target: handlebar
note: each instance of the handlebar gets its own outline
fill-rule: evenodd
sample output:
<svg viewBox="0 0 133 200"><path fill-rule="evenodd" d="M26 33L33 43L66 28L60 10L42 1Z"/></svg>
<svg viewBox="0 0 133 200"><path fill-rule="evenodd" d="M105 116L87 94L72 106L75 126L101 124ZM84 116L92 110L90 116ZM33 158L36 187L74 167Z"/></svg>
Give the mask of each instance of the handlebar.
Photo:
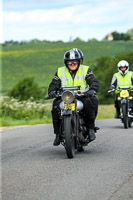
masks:
<svg viewBox="0 0 133 200"><path fill-rule="evenodd" d="M74 94L75 94L77 98L83 97L87 96L92 97L96 96L96 92L95 91L93 95L89 94L88 93L89 90L85 90L84 92L80 90L79 91L79 86L75 86L73 87L63 87L59 90L57 92L54 97L52 97L48 96L43 99L48 100L56 98L61 97L62 93L65 91L73 89L74 90Z"/></svg>
<svg viewBox="0 0 133 200"><path fill-rule="evenodd" d="M108 93L114 92L116 90L114 89L110 90L108 90Z"/></svg>
<svg viewBox="0 0 133 200"><path fill-rule="evenodd" d="M62 95L58 95L58 94L54 97L52 97L48 96L43 99L48 100L60 97Z"/></svg>
<svg viewBox="0 0 133 200"><path fill-rule="evenodd" d="M66 86L61 88L62 91L69 90L80 90L80 87L82 86Z"/></svg>
<svg viewBox="0 0 133 200"><path fill-rule="evenodd" d="M47 100L52 99L54 98L51 98L48 96L43 99Z"/></svg>
<svg viewBox="0 0 133 200"><path fill-rule="evenodd" d="M124 86L122 87L116 87L116 89L108 90L108 93L114 92L116 90L120 90L121 89L125 90L129 90L133 88L133 86Z"/></svg>

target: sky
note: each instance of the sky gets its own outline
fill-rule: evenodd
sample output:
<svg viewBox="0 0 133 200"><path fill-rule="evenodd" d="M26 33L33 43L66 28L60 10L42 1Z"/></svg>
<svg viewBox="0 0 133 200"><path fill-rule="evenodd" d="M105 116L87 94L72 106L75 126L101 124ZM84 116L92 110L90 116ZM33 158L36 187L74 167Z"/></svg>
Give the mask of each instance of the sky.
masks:
<svg viewBox="0 0 133 200"><path fill-rule="evenodd" d="M116 31L120 33L125 33L129 30L133 28L133 5L132 0L109 0L111 1L103 0L4 0L0 0L0 19L0 30L2 30L0 33L0 43L11 40L18 41L28 41L34 39L42 40L55 41L61 40L65 42L71 41L79 37L82 40L87 41L94 38L100 41L109 33Z"/></svg>

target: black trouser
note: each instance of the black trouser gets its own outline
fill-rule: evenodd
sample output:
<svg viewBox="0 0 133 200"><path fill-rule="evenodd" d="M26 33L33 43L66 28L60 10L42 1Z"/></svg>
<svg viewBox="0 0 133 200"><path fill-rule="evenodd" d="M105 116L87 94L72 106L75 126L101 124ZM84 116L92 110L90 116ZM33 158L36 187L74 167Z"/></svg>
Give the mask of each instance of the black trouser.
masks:
<svg viewBox="0 0 133 200"><path fill-rule="evenodd" d="M117 112L120 113L120 104L118 100L116 99L121 95L119 93L115 95L115 107Z"/></svg>
<svg viewBox="0 0 133 200"><path fill-rule="evenodd" d="M84 97L80 99L83 103L84 107L83 106L83 111L85 114L85 120L87 128L88 129L94 129L95 125L95 119L97 115L98 111L98 98L96 97ZM59 134L60 118L60 113L59 115L60 110L59 109L59 105L62 100L60 99L55 99L53 102L52 112L51 110L52 115L54 131L55 134Z"/></svg>

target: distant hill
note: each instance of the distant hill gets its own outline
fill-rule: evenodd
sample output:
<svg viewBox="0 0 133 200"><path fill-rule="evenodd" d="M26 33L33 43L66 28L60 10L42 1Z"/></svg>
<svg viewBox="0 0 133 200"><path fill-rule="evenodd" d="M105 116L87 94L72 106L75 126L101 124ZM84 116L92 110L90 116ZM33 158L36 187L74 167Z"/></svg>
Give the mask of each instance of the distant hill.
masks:
<svg viewBox="0 0 133 200"><path fill-rule="evenodd" d="M2 91L6 91L13 87L17 82L29 76L34 76L37 83L42 87L48 87L49 84L58 67L63 66L64 62L63 58L66 51L72 48L78 48L82 50L84 54L84 63L90 66L94 63L95 59L104 56L108 56L112 58L120 53L124 53L133 52L133 41L91 41L87 42L81 41L75 41L68 43L64 43L61 41L54 42L44 41L34 41L24 43L19 43L21 44L16 43L8 45L2 47L2 52L0 52L2 59Z"/></svg>

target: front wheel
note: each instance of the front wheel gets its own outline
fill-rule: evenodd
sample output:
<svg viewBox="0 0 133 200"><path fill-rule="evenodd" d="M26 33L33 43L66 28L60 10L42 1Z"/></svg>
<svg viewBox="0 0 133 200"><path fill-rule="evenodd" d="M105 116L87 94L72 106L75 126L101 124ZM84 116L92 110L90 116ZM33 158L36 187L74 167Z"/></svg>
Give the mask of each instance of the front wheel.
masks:
<svg viewBox="0 0 133 200"><path fill-rule="evenodd" d="M75 138L73 132L72 123L71 116L64 116L64 129L65 141L65 145L66 151L68 158L73 158L75 154Z"/></svg>
<svg viewBox="0 0 133 200"><path fill-rule="evenodd" d="M123 118L124 128L126 128L127 129L129 124L128 119L127 106L126 104L122 104L122 110Z"/></svg>

